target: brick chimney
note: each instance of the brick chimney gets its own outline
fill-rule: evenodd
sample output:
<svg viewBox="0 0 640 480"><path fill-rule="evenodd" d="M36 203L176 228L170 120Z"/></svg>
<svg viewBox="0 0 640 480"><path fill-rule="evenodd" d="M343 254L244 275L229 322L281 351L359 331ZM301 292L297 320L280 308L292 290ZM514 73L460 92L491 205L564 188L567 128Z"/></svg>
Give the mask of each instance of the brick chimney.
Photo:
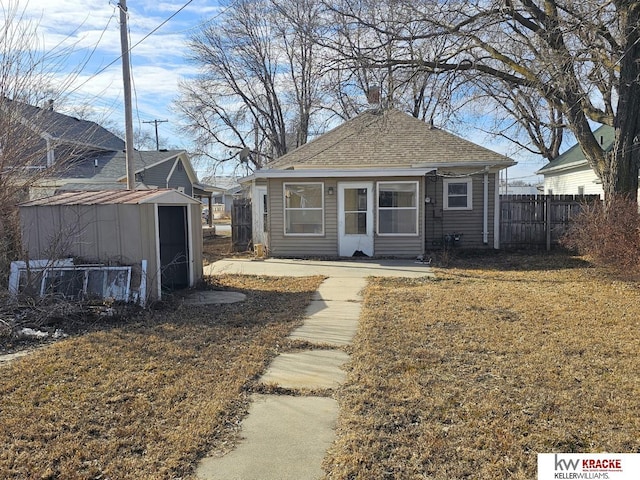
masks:
<svg viewBox="0 0 640 480"><path fill-rule="evenodd" d="M375 107L379 106L380 104L380 90L378 86L371 86L366 90L366 94L367 100L370 106Z"/></svg>

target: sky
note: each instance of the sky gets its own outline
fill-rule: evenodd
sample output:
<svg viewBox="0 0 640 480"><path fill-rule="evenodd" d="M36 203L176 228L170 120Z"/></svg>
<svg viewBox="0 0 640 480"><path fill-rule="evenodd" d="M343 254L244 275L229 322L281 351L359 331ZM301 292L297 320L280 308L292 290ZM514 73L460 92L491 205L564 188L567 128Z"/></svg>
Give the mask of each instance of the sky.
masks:
<svg viewBox="0 0 640 480"><path fill-rule="evenodd" d="M134 128L146 131L155 136L154 124L143 123L158 120L159 137L166 140L169 145L160 144L160 148L188 148L190 140L180 132L180 117L173 111L172 104L178 94L178 83L197 74L197 68L186 60L186 45L191 34L195 33L201 24L221 10L216 0L180 0L176 2L132 0L127 3L131 66ZM114 0L19 0L26 16L38 24L38 34L45 50L72 45L75 53L66 60L68 72L79 67L85 58L90 58L68 90L75 92L58 107L61 112L70 107L75 99L90 103L101 119L118 124L124 131L123 94L119 10Z"/></svg>
<svg viewBox="0 0 640 480"><path fill-rule="evenodd" d="M127 4L131 64L134 128L155 137L155 128L153 123L156 119L161 148L190 148L190 138L180 131L181 119L171 104L179 94L178 83L197 74L197 68L187 60L187 42L203 23L219 14L225 8L216 0L179 0L175 1L129 0ZM71 86L73 94L59 109L63 114L74 98L91 105L99 118L116 125L124 132L124 110L119 13L116 0L17 0L27 17L37 23L39 37L45 49L73 46L75 53L67 59L67 71L76 70L82 65L80 73ZM541 159L518 151L506 141L498 142L481 131L466 127L464 137L515 159L520 164L510 168L507 174L510 181L520 179L529 182L541 181L541 177L533 173L546 163ZM206 165L195 164L200 177L206 173Z"/></svg>

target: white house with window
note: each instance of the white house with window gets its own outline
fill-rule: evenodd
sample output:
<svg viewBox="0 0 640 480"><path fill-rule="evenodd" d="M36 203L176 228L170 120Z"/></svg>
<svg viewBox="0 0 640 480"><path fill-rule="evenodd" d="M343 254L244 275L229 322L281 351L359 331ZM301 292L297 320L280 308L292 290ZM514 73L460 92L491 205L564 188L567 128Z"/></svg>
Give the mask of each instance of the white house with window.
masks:
<svg viewBox="0 0 640 480"><path fill-rule="evenodd" d="M437 128L395 109L374 109L364 113L278 159L267 169L259 170L241 182L251 184L254 209L254 243L263 243L271 256L336 257L368 256L413 257L450 243L467 248L499 248L499 218L498 171L514 164L511 159Z"/></svg>
<svg viewBox="0 0 640 480"><path fill-rule="evenodd" d="M595 172L590 166L579 144L575 144L561 155L536 172L544 177L544 193L550 195L598 195L605 197L601 182ZM608 152L612 149L615 138L615 131L611 126L603 125L594 131L594 136L604 151Z"/></svg>

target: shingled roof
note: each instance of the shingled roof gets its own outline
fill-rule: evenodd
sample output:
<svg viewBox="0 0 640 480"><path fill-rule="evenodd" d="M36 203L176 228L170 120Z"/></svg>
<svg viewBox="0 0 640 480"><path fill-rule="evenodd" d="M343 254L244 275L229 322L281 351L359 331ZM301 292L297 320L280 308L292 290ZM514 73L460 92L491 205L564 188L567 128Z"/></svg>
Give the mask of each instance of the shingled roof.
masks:
<svg viewBox="0 0 640 480"><path fill-rule="evenodd" d="M1 102L4 112L10 111L22 117L23 123L33 129L40 135L47 135L53 139L66 143L80 144L94 149L107 150L123 150L125 146L125 141L94 122L80 119L57 112L50 108L41 108L5 98Z"/></svg>
<svg viewBox="0 0 640 480"><path fill-rule="evenodd" d="M577 143L536 172L538 174L546 174L555 171L578 166L588 163L580 145ZM615 139L615 130L611 127L607 125L603 125L593 132L602 149L607 152L612 149Z"/></svg>
<svg viewBox="0 0 640 480"><path fill-rule="evenodd" d="M65 178L84 178L91 179L97 182L112 181L117 181L126 177L126 155L124 151L113 151L111 152L97 153L94 155L88 156L75 164L65 172ZM187 153L183 150L162 150L158 151L134 151L133 161L134 165L134 170L138 172L157 164L177 157ZM189 175L193 177L195 182L196 177L194 172L188 171ZM186 167L191 170L190 162L187 162Z"/></svg>
<svg viewBox="0 0 640 480"><path fill-rule="evenodd" d="M324 169L338 168L342 169L381 168L407 168L432 165L463 163L468 164L509 166L514 164L512 159L428 124L396 109L370 110L361 114L274 161L268 165L268 169Z"/></svg>

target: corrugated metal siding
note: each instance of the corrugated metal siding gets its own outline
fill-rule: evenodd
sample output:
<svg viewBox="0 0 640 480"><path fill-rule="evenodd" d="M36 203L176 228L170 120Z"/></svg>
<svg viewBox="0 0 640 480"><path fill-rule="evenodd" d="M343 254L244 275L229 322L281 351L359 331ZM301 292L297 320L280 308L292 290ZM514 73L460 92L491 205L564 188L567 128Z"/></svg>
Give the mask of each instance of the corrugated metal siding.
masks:
<svg viewBox="0 0 640 480"><path fill-rule="evenodd" d="M194 273L194 277L197 282L203 275L203 264L202 260L203 256L203 237L202 232L201 209L200 205L190 205L187 206L190 217L191 229L189 233L191 242L193 263L191 267Z"/></svg>
<svg viewBox="0 0 640 480"><path fill-rule="evenodd" d="M79 257L88 262L135 264L143 260L148 261L148 291L153 297L157 296L158 265L157 258L156 204L101 204L97 205L53 205L21 206L20 211L23 239L23 246L31 259L42 259L69 256ZM191 220L191 229L190 233L193 262L192 266L196 282L202 277L202 235L199 204L188 204Z"/></svg>
<svg viewBox="0 0 640 480"><path fill-rule="evenodd" d="M483 244L483 174L472 175L472 210L443 210L443 178L439 176L428 176L426 184L426 196L430 198L430 203L426 204L426 249L439 247L443 245L445 235L455 233L462 234L461 240L454 245L461 248L482 248L493 247L494 234L495 188L496 174L492 173L489 175L488 198L488 244Z"/></svg>

